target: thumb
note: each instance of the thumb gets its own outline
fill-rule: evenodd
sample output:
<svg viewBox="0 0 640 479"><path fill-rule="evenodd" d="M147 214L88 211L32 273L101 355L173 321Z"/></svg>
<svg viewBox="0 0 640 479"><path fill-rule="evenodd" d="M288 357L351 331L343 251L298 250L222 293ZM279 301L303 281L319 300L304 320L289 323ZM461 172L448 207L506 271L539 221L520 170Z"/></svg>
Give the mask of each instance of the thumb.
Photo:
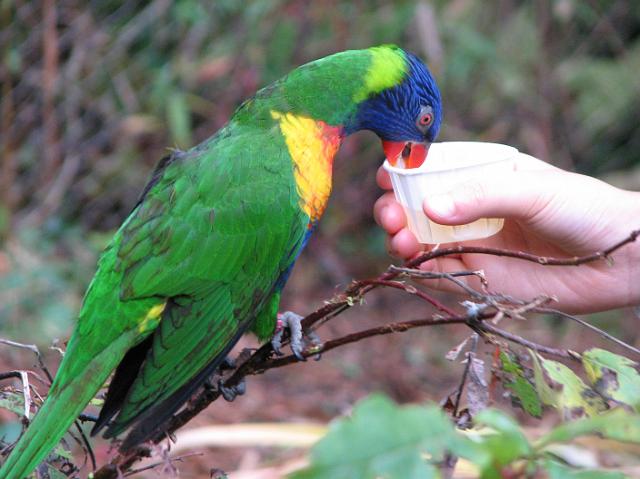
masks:
<svg viewBox="0 0 640 479"><path fill-rule="evenodd" d="M501 175L474 179L456 186L446 193L426 197L423 206L425 213L433 220L440 224L451 225L465 224L484 217L494 217L511 218L525 221L533 219L563 191L562 183L566 174L560 174L558 169L543 171L518 170L507 172Z"/></svg>

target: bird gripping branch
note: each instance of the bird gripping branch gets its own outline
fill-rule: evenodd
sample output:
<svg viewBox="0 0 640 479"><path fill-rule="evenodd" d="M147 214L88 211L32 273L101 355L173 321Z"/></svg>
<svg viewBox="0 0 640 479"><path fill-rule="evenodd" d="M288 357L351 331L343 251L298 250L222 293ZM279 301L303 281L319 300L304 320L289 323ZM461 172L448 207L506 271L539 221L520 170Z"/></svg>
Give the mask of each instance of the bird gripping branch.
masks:
<svg viewBox="0 0 640 479"><path fill-rule="evenodd" d="M87 291L75 330L46 400L0 470L1 479L24 479L42 462L113 372L105 402L92 434L105 430L105 438L129 431L121 447L124 451L152 437L214 372L243 333L251 331L264 341L273 336L281 293L295 261L325 209L331 189L333 159L345 136L368 128L381 138L388 161L416 167L423 162L441 123L441 100L435 81L420 59L392 45L337 53L302 66L262 90L241 105L222 129L199 145L185 152L175 152L160 161L140 198L99 259L97 271Z"/></svg>

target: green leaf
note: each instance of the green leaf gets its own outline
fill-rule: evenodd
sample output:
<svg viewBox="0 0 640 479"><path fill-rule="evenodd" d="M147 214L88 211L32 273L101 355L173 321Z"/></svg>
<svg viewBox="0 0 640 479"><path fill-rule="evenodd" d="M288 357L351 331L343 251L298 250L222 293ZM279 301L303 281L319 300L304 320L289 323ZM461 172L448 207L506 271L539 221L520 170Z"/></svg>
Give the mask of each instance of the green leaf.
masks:
<svg viewBox="0 0 640 479"><path fill-rule="evenodd" d="M541 417L542 413L542 404L535 388L525 376L522 368L515 358L503 351L500 352L501 369L507 376L510 380L503 382L503 386L514 394L518 401L520 406L529 414L535 417Z"/></svg>
<svg viewBox="0 0 640 479"><path fill-rule="evenodd" d="M591 470L579 470L569 467L551 459L547 459L544 463L544 469L548 474L550 479L626 479L628 476L620 472L613 471Z"/></svg>
<svg viewBox="0 0 640 479"><path fill-rule="evenodd" d="M431 461L441 461L447 451L478 461L487 461L487 455L471 441L455 431L449 420L436 405L399 407L382 395L374 395L356 405L351 416L334 422L327 435L315 445L311 452L311 464L309 468L295 473L291 477L295 479L323 479L329 477L333 479L363 479L383 477L391 479L434 478L440 477L438 469L424 459L423 454L427 453Z"/></svg>
<svg viewBox="0 0 640 479"><path fill-rule="evenodd" d="M53 452L54 454L70 461L73 461L73 457L72 453L68 450L60 443L55 447L55 448Z"/></svg>
<svg viewBox="0 0 640 479"><path fill-rule="evenodd" d="M562 424L539 439L536 443L535 448L539 449L551 443L566 442L585 435L599 435L606 438L624 442L640 443L640 415L629 412L621 408L618 408L593 417L585 418Z"/></svg>
<svg viewBox="0 0 640 479"><path fill-rule="evenodd" d="M629 406L640 413L640 365L627 358L602 349L594 348L583 353L582 358L583 365L587 375L595 390L605 397Z"/></svg>
<svg viewBox="0 0 640 479"><path fill-rule="evenodd" d="M485 449L492 455L491 467L499 470L502 466L506 465L519 458L528 456L532 453L532 448L519 426L514 420L503 412L495 409L488 409L483 411L476 416L474 421L476 425L483 426L487 426L493 429L494 433L482 437Z"/></svg>
<svg viewBox="0 0 640 479"><path fill-rule="evenodd" d="M604 399L588 386L568 367L558 362L545 359L534 352L530 350L533 360L536 389L542 402L559 410L565 420L572 419L582 416L593 416L607 409Z"/></svg>

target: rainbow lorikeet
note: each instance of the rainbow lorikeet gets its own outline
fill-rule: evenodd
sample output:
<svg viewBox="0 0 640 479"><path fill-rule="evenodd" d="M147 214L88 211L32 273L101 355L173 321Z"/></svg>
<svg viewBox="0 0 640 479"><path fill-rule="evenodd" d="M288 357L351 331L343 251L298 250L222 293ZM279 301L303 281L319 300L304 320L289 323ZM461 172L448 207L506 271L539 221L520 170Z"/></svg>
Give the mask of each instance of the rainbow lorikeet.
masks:
<svg viewBox="0 0 640 479"><path fill-rule="evenodd" d="M420 59L395 46L388 45L366 49L341 52L302 66L257 93L238 108L228 123L214 135L189 151L177 151L161 160L134 208L100 257L97 270L84 299L78 322L46 401L1 468L0 479L23 479L43 460L115 370L94 433L105 427L107 438L131 429L122 447L126 449L149 438L211 376L243 333L250 331L263 341L273 336L281 293L293 265L326 207L331 188L333 159L345 136L367 128L380 136L388 160L415 167L424 161L429 144L436 138L441 122L441 98L434 79Z"/></svg>

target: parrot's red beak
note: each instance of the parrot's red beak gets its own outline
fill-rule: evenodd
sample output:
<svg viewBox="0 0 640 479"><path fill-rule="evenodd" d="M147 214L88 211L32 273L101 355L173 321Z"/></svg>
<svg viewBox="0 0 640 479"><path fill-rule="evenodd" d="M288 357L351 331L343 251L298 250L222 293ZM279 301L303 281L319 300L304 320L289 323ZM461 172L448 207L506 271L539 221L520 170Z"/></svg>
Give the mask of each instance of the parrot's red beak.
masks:
<svg viewBox="0 0 640 479"><path fill-rule="evenodd" d="M426 143L400 142L387 141L383 140L382 145L387 161L393 166L403 168L418 168L423 164L427 156L430 144Z"/></svg>

